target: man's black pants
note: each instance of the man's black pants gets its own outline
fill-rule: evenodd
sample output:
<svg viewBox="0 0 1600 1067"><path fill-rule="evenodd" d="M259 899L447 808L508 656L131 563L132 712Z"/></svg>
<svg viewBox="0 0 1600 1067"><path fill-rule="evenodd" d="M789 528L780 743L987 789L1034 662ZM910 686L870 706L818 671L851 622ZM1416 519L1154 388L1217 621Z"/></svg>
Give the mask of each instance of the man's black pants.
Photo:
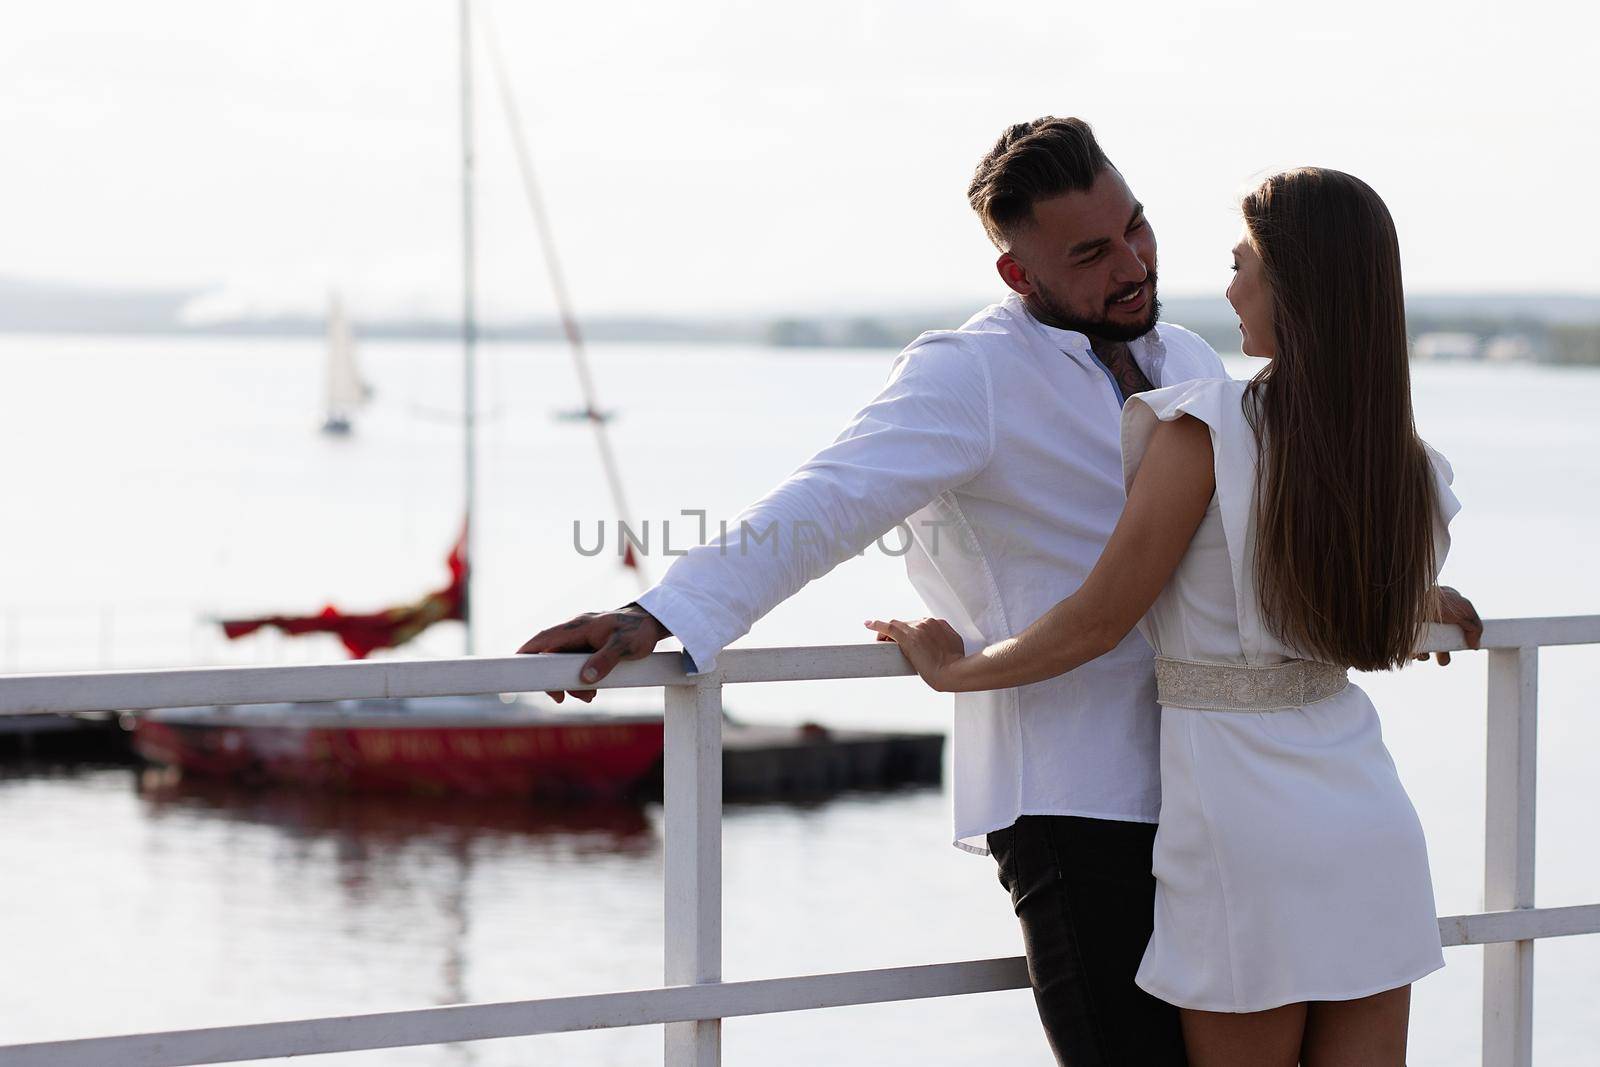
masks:
<svg viewBox="0 0 1600 1067"><path fill-rule="evenodd" d="M987 840L1022 927L1029 971L1041 1020L1058 1063L1066 1067L1184 1067L1186 1061L1177 1009L1138 989L1133 980L1152 930L1155 881L1150 869L1155 825L1067 816L1022 816L1010 827L989 834Z"/></svg>

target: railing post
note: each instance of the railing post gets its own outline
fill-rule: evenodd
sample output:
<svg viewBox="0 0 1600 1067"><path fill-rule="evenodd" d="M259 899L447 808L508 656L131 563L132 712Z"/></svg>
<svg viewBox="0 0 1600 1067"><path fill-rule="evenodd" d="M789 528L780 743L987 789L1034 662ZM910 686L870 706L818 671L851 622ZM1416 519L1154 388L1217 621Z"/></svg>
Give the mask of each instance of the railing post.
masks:
<svg viewBox="0 0 1600 1067"><path fill-rule="evenodd" d="M1488 669L1485 883L1485 910L1490 912L1534 907L1535 815L1537 759L1537 647L1490 650ZM1527 1067L1531 1066L1534 942L1527 940L1485 946L1483 1001L1483 1062L1486 1067Z"/></svg>
<svg viewBox="0 0 1600 1067"><path fill-rule="evenodd" d="M663 776L665 836L665 983L670 986L721 981L721 896L722 688L719 676L693 684L665 688L665 742ZM665 1026L665 1067L717 1067L720 1063L720 1020L699 1021Z"/></svg>

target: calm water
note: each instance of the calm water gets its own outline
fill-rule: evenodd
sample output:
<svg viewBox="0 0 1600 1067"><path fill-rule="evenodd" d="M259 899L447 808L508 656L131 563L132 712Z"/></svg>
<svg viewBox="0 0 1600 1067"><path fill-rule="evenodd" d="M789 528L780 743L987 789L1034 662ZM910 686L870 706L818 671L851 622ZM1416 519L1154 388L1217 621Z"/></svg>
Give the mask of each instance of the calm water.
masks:
<svg viewBox="0 0 1600 1067"><path fill-rule="evenodd" d="M0 1043L649 986L660 982L660 811L655 807L576 812L233 792L116 768L4 770L0 779ZM370 345L362 357L379 394L349 442L318 436L321 344L311 342L0 337L0 434L11 513L0 558L0 670L338 659L328 642L224 644L202 620L220 612L383 606L438 586L460 511L459 433L452 422L460 372L449 345ZM726 976L735 979L1016 953L1020 939L990 863L949 848L948 797L925 790L845 797L820 805L731 807L726 824ZM1585 551L1600 542L1600 373L1525 367L1423 366L1416 374L1420 428L1454 463L1463 504L1446 576L1493 616L1600 612L1600 584ZM730 517L830 438L884 377L891 353L780 353L756 349L601 346L595 361L635 513L672 524L674 546L694 540L687 508ZM572 373L560 348L493 345L484 373L479 650L505 653L548 622L629 599L637 589L611 558L582 558L572 548L574 518L591 531L609 512L588 428L548 417L576 402ZM1363 681L1384 713L1386 736L1427 828L1441 912L1478 910L1482 883L1483 656L1464 656L1448 670L1421 667ZM1049 1063L1027 993L1012 993L728 1022L728 1063ZM1600 901L1594 824L1600 654L1568 648L1541 657L1539 901L1547 906ZM812 585L761 623L746 644L856 642L864 616L922 613L897 561L871 552ZM732 688L728 706L747 719L939 728L949 699L898 680ZM1540 1064L1590 1063L1599 1040L1600 940L1578 937L1539 945L1535 1051ZM659 1031L642 1029L309 1059L313 1062L416 1065L637 1064L659 1060ZM1480 950L1458 949L1415 990L1412 1064L1455 1065L1477 1057ZM415 654L456 655L460 634L442 628L422 639Z"/></svg>

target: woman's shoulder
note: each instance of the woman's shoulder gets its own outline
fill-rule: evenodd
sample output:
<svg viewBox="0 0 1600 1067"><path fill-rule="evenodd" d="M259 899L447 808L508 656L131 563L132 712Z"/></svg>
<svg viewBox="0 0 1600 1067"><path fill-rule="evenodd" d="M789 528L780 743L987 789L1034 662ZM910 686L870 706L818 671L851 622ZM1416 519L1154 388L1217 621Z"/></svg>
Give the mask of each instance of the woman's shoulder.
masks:
<svg viewBox="0 0 1600 1067"><path fill-rule="evenodd" d="M1129 397L1123 409L1120 432L1125 484L1130 486L1157 429L1164 422L1171 422L1186 414L1207 425L1210 433L1212 453L1219 466L1251 458L1237 446L1243 437L1240 427L1246 423L1240 405L1248 383L1227 378L1201 378L1134 394Z"/></svg>

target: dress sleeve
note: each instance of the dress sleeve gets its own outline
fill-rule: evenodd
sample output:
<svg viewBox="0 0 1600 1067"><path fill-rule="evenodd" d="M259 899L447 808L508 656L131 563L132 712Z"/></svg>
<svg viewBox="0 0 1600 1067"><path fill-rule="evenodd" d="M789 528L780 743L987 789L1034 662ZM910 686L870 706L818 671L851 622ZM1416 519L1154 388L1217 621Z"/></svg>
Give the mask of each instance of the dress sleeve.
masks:
<svg viewBox="0 0 1600 1067"><path fill-rule="evenodd" d="M1462 507L1453 490L1453 468L1444 456L1424 441L1423 444L1433 470L1435 481L1436 509L1434 528L1435 580L1442 569L1451 544L1449 524Z"/></svg>
<svg viewBox="0 0 1600 1067"><path fill-rule="evenodd" d="M1125 489L1130 489L1158 423L1173 420L1188 414L1207 424L1211 431L1215 448L1223 414L1223 395L1232 383L1226 379L1198 379L1176 385L1131 395L1123 408L1121 427L1122 458Z"/></svg>

